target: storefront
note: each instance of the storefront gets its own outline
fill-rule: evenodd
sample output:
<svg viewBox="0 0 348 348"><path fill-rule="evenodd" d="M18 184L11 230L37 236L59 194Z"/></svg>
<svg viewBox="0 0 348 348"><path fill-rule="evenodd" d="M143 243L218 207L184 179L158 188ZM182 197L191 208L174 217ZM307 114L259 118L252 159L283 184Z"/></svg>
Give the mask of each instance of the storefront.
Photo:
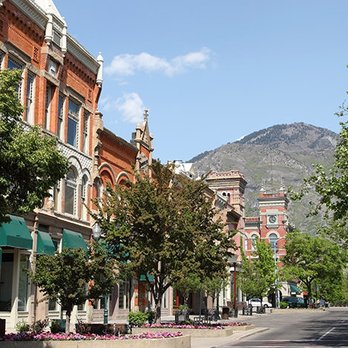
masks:
<svg viewBox="0 0 348 348"><path fill-rule="evenodd" d="M30 249L32 249L32 238L23 218L11 215L9 222L0 225L0 254L1 258L0 279L0 317L6 320L6 326L11 327L23 317L28 318L28 303L30 287L29 276L28 272L29 268Z"/></svg>

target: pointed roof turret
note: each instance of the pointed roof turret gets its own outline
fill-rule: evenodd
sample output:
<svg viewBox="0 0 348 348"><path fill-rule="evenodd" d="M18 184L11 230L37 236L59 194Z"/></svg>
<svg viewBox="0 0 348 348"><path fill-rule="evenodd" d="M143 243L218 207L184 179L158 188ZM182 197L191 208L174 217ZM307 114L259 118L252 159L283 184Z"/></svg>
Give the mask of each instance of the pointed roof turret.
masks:
<svg viewBox="0 0 348 348"><path fill-rule="evenodd" d="M59 12L54 3L52 0L32 0L32 1L48 14L52 14L59 18L62 21L64 21L64 19Z"/></svg>

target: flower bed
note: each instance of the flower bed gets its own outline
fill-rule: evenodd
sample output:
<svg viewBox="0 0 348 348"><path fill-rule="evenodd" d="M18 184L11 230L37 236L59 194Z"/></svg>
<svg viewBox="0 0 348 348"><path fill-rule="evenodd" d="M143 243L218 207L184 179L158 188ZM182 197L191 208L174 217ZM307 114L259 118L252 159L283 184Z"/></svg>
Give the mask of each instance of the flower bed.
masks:
<svg viewBox="0 0 348 348"><path fill-rule="evenodd" d="M9 348L37 348L40 341L40 347L45 348L111 348L115 346L115 341L117 341L117 348L126 348L130 347L135 348L150 348L154 346L162 348L190 348L190 336L185 336L180 332L145 332L140 334L119 336L111 335L79 334L65 334L61 333L57 334L46 333L36 334L11 334L5 335L4 347Z"/></svg>
<svg viewBox="0 0 348 348"><path fill-rule="evenodd" d="M219 330L224 329L228 327L245 327L249 325L248 323L242 322L225 322L227 323L223 323L201 324L176 324L172 323L150 324L146 324L141 327L144 328L163 328L180 329L208 329Z"/></svg>
<svg viewBox="0 0 348 348"><path fill-rule="evenodd" d="M180 329L185 335L189 335L192 337L216 337L227 336L231 335L235 331L245 330L252 326L248 324L243 322L230 322L226 323L214 323L209 325L179 324L170 323L154 324L147 324L142 327L133 328L133 333L140 333L145 331L150 332L174 332Z"/></svg>
<svg viewBox="0 0 348 348"><path fill-rule="evenodd" d="M180 332L162 332L152 333L148 332L140 334L132 335L125 335L121 336L111 335L81 334L77 333L72 333L68 334L64 333L58 333L54 334L45 332L39 334L29 333L17 333L9 334L5 335L4 340L7 341L63 341L70 340L68 341L91 340L119 340L142 339L154 339L174 337L178 337L184 335Z"/></svg>

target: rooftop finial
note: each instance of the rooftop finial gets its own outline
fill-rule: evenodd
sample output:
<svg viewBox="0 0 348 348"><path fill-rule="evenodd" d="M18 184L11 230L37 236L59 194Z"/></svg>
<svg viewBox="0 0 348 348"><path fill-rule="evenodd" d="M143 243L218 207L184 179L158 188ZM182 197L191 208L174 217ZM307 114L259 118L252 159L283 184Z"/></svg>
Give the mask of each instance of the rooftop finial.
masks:
<svg viewBox="0 0 348 348"><path fill-rule="evenodd" d="M148 109L144 109L144 121L147 122L148 121L149 111Z"/></svg>

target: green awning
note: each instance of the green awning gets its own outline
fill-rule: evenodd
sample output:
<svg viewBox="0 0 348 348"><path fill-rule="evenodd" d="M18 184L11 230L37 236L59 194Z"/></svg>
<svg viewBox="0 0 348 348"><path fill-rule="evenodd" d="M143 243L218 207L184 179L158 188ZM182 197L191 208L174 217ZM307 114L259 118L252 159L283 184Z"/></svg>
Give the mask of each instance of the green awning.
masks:
<svg viewBox="0 0 348 348"><path fill-rule="evenodd" d="M139 278L139 281L146 281L146 276L145 274L141 274ZM147 274L147 276L150 282L154 282L154 276L150 274Z"/></svg>
<svg viewBox="0 0 348 348"><path fill-rule="evenodd" d="M301 293L302 291L295 285L294 284L290 284L290 293L302 294Z"/></svg>
<svg viewBox="0 0 348 348"><path fill-rule="evenodd" d="M80 248L86 251L88 250L87 245L81 234L81 233L74 232L66 229L63 229L62 248L67 248L76 249Z"/></svg>
<svg viewBox="0 0 348 348"><path fill-rule="evenodd" d="M38 230L37 249L37 254L40 255L44 254L47 255L54 255L55 253L55 246L49 234L50 233L39 231Z"/></svg>
<svg viewBox="0 0 348 348"><path fill-rule="evenodd" d="M32 249L32 238L29 230L25 222L24 218L10 215L10 222L0 224L0 246L14 247L20 249Z"/></svg>

